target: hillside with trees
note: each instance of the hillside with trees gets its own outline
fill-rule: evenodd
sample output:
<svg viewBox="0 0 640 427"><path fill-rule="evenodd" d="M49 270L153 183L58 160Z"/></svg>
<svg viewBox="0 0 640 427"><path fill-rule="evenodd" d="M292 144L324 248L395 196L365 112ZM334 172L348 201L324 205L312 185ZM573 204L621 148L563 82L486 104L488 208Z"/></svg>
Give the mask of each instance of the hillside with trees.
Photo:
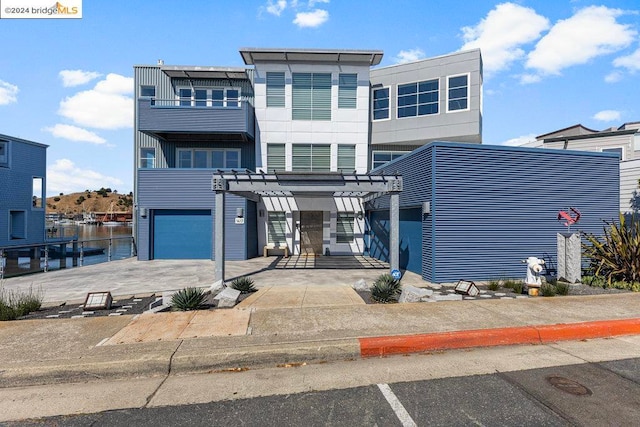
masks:
<svg viewBox="0 0 640 427"><path fill-rule="evenodd" d="M85 212L131 212L133 204L133 193L125 194L119 194L117 191L110 188L101 188L97 191L87 190L85 192L66 194L61 193L56 196L46 198L46 214L59 214L71 216Z"/></svg>

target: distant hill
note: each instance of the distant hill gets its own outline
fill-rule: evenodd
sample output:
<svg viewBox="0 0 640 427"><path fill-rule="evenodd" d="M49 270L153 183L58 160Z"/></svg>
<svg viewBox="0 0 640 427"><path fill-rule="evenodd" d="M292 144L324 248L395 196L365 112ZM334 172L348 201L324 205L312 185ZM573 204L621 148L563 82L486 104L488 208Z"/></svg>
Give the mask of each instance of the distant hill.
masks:
<svg viewBox="0 0 640 427"><path fill-rule="evenodd" d="M133 197L132 193L126 194L121 194L114 192L109 188L101 188L100 190L66 194L61 194L57 196L48 197L46 200L46 213L57 213L69 215L78 214L84 212L108 212L111 210L114 212L131 212L133 204Z"/></svg>

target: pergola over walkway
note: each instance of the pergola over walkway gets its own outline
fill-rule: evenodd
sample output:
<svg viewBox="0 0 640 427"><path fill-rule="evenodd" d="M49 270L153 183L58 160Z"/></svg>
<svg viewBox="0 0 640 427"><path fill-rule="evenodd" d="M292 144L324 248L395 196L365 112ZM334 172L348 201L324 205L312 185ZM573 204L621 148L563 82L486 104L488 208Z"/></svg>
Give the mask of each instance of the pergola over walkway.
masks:
<svg viewBox="0 0 640 427"><path fill-rule="evenodd" d="M288 197L305 196L334 198L335 197L358 197L365 202L387 194L390 194L390 235L389 262L391 270L399 269L399 194L403 189L402 175L379 175L357 174L297 172L258 173L232 170L233 171L219 171L212 176L212 189L215 193L215 223L214 227L215 241L214 245L215 257L215 282L225 282L225 234L225 193L231 193L258 202L263 197Z"/></svg>

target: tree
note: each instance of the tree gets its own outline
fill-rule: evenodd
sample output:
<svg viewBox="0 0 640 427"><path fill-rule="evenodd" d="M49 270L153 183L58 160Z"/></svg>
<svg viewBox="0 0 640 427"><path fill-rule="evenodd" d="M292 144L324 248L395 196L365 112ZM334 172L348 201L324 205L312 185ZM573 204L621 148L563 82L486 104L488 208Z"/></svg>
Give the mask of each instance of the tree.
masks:
<svg viewBox="0 0 640 427"><path fill-rule="evenodd" d="M84 196L80 195L82 196L79 196L77 200L75 202L76 205L80 205L86 200Z"/></svg>

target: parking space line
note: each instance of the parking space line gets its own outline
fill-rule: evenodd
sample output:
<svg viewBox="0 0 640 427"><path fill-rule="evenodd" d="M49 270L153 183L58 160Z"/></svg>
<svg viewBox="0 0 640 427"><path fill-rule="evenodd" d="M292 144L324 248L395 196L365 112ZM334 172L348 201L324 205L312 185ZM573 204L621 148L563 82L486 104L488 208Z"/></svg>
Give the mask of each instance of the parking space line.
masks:
<svg viewBox="0 0 640 427"><path fill-rule="evenodd" d="M383 395L390 405L398 418L404 427L417 427L417 425L406 410L402 404L396 396L391 389L388 384L377 384L378 388L379 388Z"/></svg>

